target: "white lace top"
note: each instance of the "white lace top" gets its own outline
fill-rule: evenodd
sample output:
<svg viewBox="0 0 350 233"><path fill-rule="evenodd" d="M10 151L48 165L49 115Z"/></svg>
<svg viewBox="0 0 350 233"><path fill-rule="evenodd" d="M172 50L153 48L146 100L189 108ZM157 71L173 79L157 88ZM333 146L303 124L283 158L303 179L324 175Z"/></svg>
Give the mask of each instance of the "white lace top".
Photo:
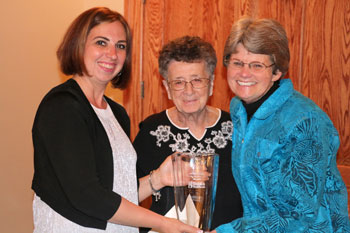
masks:
<svg viewBox="0 0 350 233"><path fill-rule="evenodd" d="M136 175L136 153L129 139L116 119L111 109L108 104L107 109L99 109L93 106L93 108L98 116L108 136L112 148L114 167L114 174L113 191L135 204L138 204L137 180ZM117 233L121 232L130 233L135 233L139 232L138 228L108 223L106 230L84 227L73 222L63 217L56 212L38 197L35 194L33 205L34 228L34 233L87 233L104 232Z"/></svg>

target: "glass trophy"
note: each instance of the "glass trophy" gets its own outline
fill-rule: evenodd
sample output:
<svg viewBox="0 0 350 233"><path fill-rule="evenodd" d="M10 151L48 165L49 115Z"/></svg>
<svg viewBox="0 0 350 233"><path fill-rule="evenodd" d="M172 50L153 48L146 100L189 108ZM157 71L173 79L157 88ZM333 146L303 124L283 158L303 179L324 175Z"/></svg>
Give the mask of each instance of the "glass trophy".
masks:
<svg viewBox="0 0 350 233"><path fill-rule="evenodd" d="M174 188L175 204L177 219L185 223L199 228L205 232L209 232L210 230L213 213L215 205L216 189L218 177L219 161L219 155L207 153L174 153L172 157L174 177Z"/></svg>

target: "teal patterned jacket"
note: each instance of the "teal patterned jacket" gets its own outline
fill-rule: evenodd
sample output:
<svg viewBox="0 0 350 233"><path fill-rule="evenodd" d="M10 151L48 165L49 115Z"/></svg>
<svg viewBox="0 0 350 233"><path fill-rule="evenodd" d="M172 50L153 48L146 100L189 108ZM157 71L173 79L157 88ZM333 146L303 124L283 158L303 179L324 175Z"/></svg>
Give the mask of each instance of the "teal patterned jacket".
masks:
<svg viewBox="0 0 350 233"><path fill-rule="evenodd" d="M347 191L336 164L336 155L339 145L339 136L330 119L315 103L298 92L294 90L292 83L288 78L280 81L280 87L260 106L251 119L248 125L246 112L241 100L236 97L231 100L230 110L234 128L233 136L232 163L233 174L241 195L244 211L243 217L235 220L230 223L219 226L216 230L218 233L235 232L288 232L306 232L315 233L350 232L350 226L347 208Z"/></svg>

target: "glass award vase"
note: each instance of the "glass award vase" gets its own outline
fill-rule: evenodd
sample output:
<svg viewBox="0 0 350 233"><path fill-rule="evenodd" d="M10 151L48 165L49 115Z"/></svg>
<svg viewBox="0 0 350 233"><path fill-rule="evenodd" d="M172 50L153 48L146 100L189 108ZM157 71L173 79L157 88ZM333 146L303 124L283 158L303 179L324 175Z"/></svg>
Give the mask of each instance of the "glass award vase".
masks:
<svg viewBox="0 0 350 233"><path fill-rule="evenodd" d="M185 223L199 228L205 232L209 232L211 228L211 224L215 203L217 181L218 179L219 155L207 153L174 153L172 157L174 177L174 190L175 204L177 219Z"/></svg>

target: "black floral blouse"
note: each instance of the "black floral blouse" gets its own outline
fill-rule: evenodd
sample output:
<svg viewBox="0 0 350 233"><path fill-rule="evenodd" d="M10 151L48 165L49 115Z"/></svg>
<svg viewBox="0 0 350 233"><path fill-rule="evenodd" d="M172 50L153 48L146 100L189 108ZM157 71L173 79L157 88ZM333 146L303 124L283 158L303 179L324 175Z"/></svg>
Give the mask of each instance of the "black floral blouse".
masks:
<svg viewBox="0 0 350 233"><path fill-rule="evenodd" d="M219 118L212 126L208 127L201 138L197 138L192 134L188 128L182 128L174 124L168 117L167 110L150 116L140 123L140 130L134 141L134 146L138 156L137 167L138 177L140 178L149 174L152 170L157 169L167 156L175 152L199 152L216 153L220 155L219 166L219 176L214 214L212 225L212 230L223 223L227 223L237 218L242 216L242 208L240 196L233 177L231 167L232 133L233 127L229 113L222 111ZM153 198L151 209L160 214L168 216L167 214L174 206L174 196L172 187L166 187L161 190L161 199L156 202ZM146 231L144 228L140 231Z"/></svg>

